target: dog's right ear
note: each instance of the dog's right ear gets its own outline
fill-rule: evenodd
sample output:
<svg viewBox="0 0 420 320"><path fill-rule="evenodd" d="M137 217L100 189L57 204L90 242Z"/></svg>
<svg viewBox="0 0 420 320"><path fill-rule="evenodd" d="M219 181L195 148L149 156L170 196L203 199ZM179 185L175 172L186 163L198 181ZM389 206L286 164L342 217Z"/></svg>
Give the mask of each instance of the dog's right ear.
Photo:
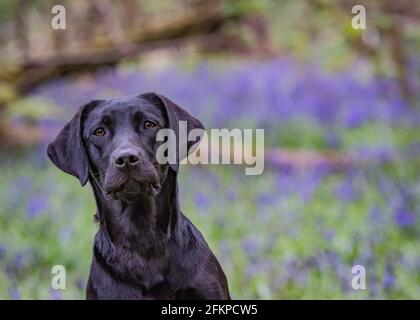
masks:
<svg viewBox="0 0 420 320"><path fill-rule="evenodd" d="M81 131L83 118L88 110L90 110L96 106L101 101L97 100L94 100L80 108L76 115L66 124L58 134L55 140L48 145L47 150L48 157L61 170L78 178L83 187L87 182L89 173L89 163L88 159L82 138L82 133Z"/></svg>

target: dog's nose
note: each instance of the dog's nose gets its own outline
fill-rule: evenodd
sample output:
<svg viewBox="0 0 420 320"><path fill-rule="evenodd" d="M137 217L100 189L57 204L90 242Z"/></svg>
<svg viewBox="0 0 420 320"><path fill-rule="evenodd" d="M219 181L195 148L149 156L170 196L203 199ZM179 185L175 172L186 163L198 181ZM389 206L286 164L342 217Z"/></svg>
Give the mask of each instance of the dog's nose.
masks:
<svg viewBox="0 0 420 320"><path fill-rule="evenodd" d="M121 168L133 166L135 166L139 161L140 160L138 156L135 152L124 152L115 157L114 163L116 167Z"/></svg>

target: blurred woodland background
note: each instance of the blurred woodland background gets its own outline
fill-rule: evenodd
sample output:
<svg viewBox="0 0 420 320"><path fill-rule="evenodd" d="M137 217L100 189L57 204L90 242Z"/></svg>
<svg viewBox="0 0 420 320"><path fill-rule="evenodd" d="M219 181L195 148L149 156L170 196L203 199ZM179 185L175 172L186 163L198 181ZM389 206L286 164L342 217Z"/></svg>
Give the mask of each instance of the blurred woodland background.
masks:
<svg viewBox="0 0 420 320"><path fill-rule="evenodd" d="M420 299L420 6L417 0L379 0L365 1L343 0L175 0L171 1L133 0L48 1L2 0L0 4L0 201L0 299L42 299L83 298L90 260L92 240L96 227L92 220L95 209L90 190L81 190L76 180L55 169L46 159L45 146L80 106L91 99L155 91L166 95L201 119L207 128L265 128L266 171L257 177L244 176L243 169L230 166L184 167L180 176L183 212L202 230L226 271L234 298L296 299L303 298L398 298ZM51 290L51 266L63 264L68 272L68 287L64 291ZM351 289L351 266L361 264L366 267L367 291ZM66 8L66 30L53 30L51 8L58 3ZM352 29L352 7L357 4L365 5L367 29Z"/></svg>

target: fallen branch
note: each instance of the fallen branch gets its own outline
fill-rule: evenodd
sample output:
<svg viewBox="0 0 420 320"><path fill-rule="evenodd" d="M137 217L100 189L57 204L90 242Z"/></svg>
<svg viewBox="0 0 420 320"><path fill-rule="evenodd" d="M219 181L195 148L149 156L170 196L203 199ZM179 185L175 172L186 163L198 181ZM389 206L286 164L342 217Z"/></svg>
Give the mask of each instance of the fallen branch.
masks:
<svg viewBox="0 0 420 320"><path fill-rule="evenodd" d="M124 59L134 58L143 52L166 47L176 47L192 42L215 42L220 37L224 38L219 31L226 22L240 19L239 15L223 15L219 10L209 10L205 11L202 9L187 19L184 17L177 21L170 22L162 26L144 29L128 37L128 43L110 43L103 39L96 39L90 49L85 49L75 53L61 52L43 57L33 58L18 64L6 63L8 68L0 72L0 79L13 84L17 93L22 95L27 93L40 84L55 79L59 77L82 72L91 72L101 67L114 66Z"/></svg>

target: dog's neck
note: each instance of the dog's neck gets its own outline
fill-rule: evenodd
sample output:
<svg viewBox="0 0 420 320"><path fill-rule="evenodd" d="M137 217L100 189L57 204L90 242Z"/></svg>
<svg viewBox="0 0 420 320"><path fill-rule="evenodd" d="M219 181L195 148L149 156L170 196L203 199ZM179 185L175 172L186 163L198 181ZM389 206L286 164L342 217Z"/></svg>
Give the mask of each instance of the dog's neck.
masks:
<svg viewBox="0 0 420 320"><path fill-rule="evenodd" d="M95 181L91 181L97 204L97 218L99 222L101 230L112 243L115 246L139 252L145 252L152 250L155 242L162 244L162 241L169 239L176 228L179 212L179 207L177 197L177 188L176 173L169 170L168 174L163 184L160 192L156 197L148 196L140 196L133 201L127 202L120 200L107 199L97 185Z"/></svg>

